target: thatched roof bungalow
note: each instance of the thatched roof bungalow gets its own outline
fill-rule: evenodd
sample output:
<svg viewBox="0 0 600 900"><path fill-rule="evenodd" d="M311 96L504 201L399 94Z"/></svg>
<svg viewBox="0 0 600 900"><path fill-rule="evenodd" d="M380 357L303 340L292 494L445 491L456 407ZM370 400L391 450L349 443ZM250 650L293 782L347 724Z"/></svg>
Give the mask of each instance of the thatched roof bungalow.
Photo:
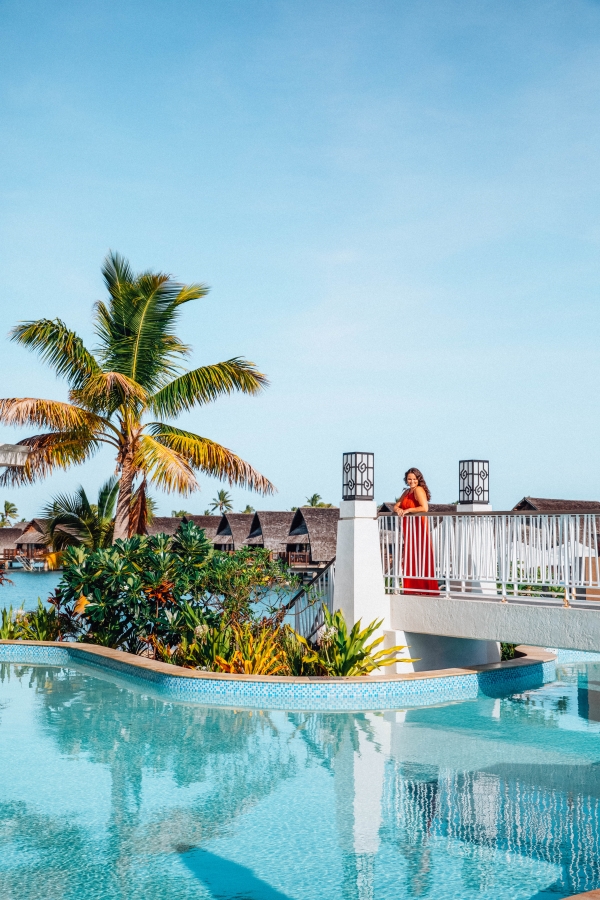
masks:
<svg viewBox="0 0 600 900"><path fill-rule="evenodd" d="M12 526L0 528L0 559L5 559L13 557L17 551L17 543L28 523L20 523Z"/></svg>
<svg viewBox="0 0 600 900"><path fill-rule="evenodd" d="M312 563L326 563L333 559L336 553L337 531L339 516L339 508L300 507L294 514L288 537L288 549L292 551L294 546L308 546Z"/></svg>
<svg viewBox="0 0 600 900"><path fill-rule="evenodd" d="M249 534L246 543L251 546L260 546L280 555L285 554L291 525L294 515L294 511L265 511L255 513L251 525Z"/></svg>
<svg viewBox="0 0 600 900"><path fill-rule="evenodd" d="M221 518L214 539L214 545L216 549L229 550L236 550L247 544L250 532L255 513L225 513Z"/></svg>
<svg viewBox="0 0 600 900"><path fill-rule="evenodd" d="M29 548L37 550L48 547L47 536L47 520L39 518L33 518L26 526L16 541L17 549L25 551Z"/></svg>

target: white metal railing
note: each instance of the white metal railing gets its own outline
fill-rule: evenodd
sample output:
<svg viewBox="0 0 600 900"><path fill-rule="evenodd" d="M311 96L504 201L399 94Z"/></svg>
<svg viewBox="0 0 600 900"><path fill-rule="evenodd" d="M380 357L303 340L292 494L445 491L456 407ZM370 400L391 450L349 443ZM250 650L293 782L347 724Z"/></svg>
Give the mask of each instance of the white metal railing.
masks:
<svg viewBox="0 0 600 900"><path fill-rule="evenodd" d="M313 639L325 623L323 611L323 604L333 613L333 601L335 574L335 558L330 563L296 594L288 606L289 610L294 613L294 626L296 631L307 639Z"/></svg>
<svg viewBox="0 0 600 900"><path fill-rule="evenodd" d="M432 595L467 594L506 601L512 598L534 602L559 602L566 605L596 601L600 610L600 517L592 514L543 514L488 513L465 515L417 515L380 517L379 522L383 572L387 592Z"/></svg>

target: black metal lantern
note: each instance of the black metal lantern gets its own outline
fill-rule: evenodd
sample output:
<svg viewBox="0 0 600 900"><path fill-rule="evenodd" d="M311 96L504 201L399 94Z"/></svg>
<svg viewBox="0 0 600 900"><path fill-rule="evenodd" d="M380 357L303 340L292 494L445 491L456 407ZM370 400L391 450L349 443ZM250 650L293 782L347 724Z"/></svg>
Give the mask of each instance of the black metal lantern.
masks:
<svg viewBox="0 0 600 900"><path fill-rule="evenodd" d="M374 497L374 453L352 452L343 454L343 487L342 500L365 500L372 501Z"/></svg>
<svg viewBox="0 0 600 900"><path fill-rule="evenodd" d="M489 460L464 460L459 462L459 504L489 504Z"/></svg>

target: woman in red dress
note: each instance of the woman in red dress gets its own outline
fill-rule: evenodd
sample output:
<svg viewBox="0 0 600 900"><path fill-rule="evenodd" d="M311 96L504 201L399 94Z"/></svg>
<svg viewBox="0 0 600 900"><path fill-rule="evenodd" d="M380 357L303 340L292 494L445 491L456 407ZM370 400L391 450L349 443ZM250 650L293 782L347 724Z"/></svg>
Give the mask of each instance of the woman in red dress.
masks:
<svg viewBox="0 0 600 900"><path fill-rule="evenodd" d="M439 596L438 582L435 578L435 570L428 521L424 514L428 512L428 502L431 496L423 475L417 468L411 468L405 474L404 480L407 488L397 502L394 509L402 519L403 543L402 561L403 565L403 594L413 594Z"/></svg>

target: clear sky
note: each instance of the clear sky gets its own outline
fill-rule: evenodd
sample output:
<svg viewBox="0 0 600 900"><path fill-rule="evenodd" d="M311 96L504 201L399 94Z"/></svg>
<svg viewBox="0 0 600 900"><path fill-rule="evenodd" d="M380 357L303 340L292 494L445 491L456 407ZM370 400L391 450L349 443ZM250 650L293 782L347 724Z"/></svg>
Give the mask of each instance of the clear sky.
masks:
<svg viewBox="0 0 600 900"><path fill-rule="evenodd" d="M416 464L425 474L436 502L457 500L458 459L476 457L491 460L491 499L496 509L511 507L522 495L600 499L598 453L600 173L600 3L587 0L210 0L2 0L0 7L0 326L3 336L18 320L60 316L92 344L91 303L104 296L99 267L109 247L127 256L135 269L154 268L212 286L208 299L189 306L182 319L182 336L194 346L193 366L244 354L270 376L271 388L259 398L227 398L179 421L237 451L276 483L280 493L267 501L234 489L235 507L290 508L315 491L336 504L341 494L341 453L346 450L374 450L378 501L400 494L404 469ZM66 397L65 388L28 352L0 336L0 395ZM83 483L92 493L112 470L110 454L30 488L0 492L29 517L55 492ZM221 485L201 477L202 491L190 499L160 496L160 510L202 511ZM2 428L0 440L15 441L27 433Z"/></svg>

